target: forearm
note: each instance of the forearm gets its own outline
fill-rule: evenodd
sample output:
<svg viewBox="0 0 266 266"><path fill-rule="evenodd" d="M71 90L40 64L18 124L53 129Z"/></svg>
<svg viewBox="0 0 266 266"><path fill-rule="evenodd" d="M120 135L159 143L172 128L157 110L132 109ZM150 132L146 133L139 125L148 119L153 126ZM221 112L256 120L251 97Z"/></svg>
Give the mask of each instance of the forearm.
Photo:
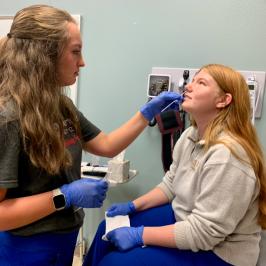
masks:
<svg viewBox="0 0 266 266"><path fill-rule="evenodd" d="M152 245L172 248L176 248L174 233L174 224L165 226L157 227L144 227L143 236L143 241L145 245ZM158 187L154 188L154 189L142 196L133 201L133 202L138 212L139 211L147 209L165 204L169 202L168 198L162 190Z"/></svg>
<svg viewBox="0 0 266 266"><path fill-rule="evenodd" d="M136 138L144 129L148 124L148 121L142 116L140 112L138 112L127 122L124 124L119 128L113 131L107 135L107 141L112 149L113 154L117 154L123 150L136 139Z"/></svg>
<svg viewBox="0 0 266 266"><path fill-rule="evenodd" d="M174 225L166 225L168 226L154 227L144 227L143 236L143 241L144 245L150 245L166 247L172 248L176 248L176 245L174 235Z"/></svg>
<svg viewBox="0 0 266 266"><path fill-rule="evenodd" d="M135 206L137 211L140 211L148 209L154 207L162 205L168 203L169 201L167 197L164 193L160 188L157 187L140 197L134 200L133 202Z"/></svg>
<svg viewBox="0 0 266 266"><path fill-rule="evenodd" d="M143 131L148 124L148 121L144 118L140 112L137 112L130 120L117 129L108 134L101 132L97 137L90 141L84 144L84 149L87 151L97 155L108 157L114 157L123 150L136 139L139 134Z"/></svg>
<svg viewBox="0 0 266 266"><path fill-rule="evenodd" d="M7 199L0 202L0 231L4 231L14 229L34 222L55 212L55 209L52 198L52 192L46 192L40 194L31 196L13 199Z"/></svg>

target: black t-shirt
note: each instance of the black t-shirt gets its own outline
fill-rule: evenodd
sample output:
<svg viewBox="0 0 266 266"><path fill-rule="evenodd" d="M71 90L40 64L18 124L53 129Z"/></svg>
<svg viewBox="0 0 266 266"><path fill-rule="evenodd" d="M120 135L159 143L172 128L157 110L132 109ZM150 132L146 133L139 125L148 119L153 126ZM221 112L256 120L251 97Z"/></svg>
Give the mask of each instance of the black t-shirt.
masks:
<svg viewBox="0 0 266 266"><path fill-rule="evenodd" d="M99 129L85 118L82 113L76 110L79 119L82 139L79 139L73 127L70 119L66 118L64 124L65 145L72 156L72 166L58 175L51 175L42 169L36 167L31 163L29 158L23 149L18 121L11 121L4 125L0 126L0 187L8 188L6 198L16 198L33 195L52 190L72 181L79 179L81 174L80 170L82 155L82 142L91 140L100 133ZM60 211L54 213L33 223L10 231L12 233L16 235L26 236L46 232L68 232L79 228L83 224L84 213L81 208L73 207Z"/></svg>

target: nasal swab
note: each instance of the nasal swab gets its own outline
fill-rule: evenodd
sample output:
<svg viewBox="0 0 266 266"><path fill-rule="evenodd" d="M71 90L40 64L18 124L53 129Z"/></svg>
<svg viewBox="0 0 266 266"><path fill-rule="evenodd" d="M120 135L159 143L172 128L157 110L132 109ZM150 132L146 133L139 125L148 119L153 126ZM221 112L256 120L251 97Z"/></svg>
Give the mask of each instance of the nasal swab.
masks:
<svg viewBox="0 0 266 266"><path fill-rule="evenodd" d="M175 100L173 101L160 111L163 112L167 109L169 109L167 108L173 104L174 103L179 101L177 100Z"/></svg>
<svg viewBox="0 0 266 266"><path fill-rule="evenodd" d="M170 106L174 103L179 101L180 100L175 100L173 101L164 108L160 111L163 112ZM185 93L185 90L181 95L182 97Z"/></svg>

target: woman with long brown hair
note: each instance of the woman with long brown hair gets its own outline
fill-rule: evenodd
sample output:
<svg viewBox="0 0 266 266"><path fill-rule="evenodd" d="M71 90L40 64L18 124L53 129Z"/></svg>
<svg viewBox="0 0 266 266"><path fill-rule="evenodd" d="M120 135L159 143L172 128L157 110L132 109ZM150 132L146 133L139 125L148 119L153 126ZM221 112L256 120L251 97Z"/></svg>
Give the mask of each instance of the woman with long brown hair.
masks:
<svg viewBox="0 0 266 266"><path fill-rule="evenodd" d="M82 150L101 156L113 157L127 147L144 129L152 118L171 102L181 100L181 96L175 93L165 93L146 104L126 123L109 134L104 133L83 116L64 93L64 87L74 84L79 73L79 69L85 65L82 55L82 42L79 29L75 21L68 12L46 5L33 5L18 11L14 18L10 31L0 42L0 209L0 264L13 266L32 265L44 266L51 265L66 266L71 264L79 228L83 224L84 213L82 208L96 208L102 206L109 185L104 180L96 181L92 179L80 179L80 171Z"/></svg>

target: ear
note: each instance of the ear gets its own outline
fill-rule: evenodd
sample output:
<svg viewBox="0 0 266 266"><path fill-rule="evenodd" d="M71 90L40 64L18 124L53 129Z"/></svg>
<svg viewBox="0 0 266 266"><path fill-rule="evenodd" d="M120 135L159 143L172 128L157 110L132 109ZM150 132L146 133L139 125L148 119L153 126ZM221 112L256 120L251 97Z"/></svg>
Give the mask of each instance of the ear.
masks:
<svg viewBox="0 0 266 266"><path fill-rule="evenodd" d="M232 95L229 93L227 93L225 94L219 98L218 102L216 103L216 107L219 108L224 108L230 104L232 100Z"/></svg>

